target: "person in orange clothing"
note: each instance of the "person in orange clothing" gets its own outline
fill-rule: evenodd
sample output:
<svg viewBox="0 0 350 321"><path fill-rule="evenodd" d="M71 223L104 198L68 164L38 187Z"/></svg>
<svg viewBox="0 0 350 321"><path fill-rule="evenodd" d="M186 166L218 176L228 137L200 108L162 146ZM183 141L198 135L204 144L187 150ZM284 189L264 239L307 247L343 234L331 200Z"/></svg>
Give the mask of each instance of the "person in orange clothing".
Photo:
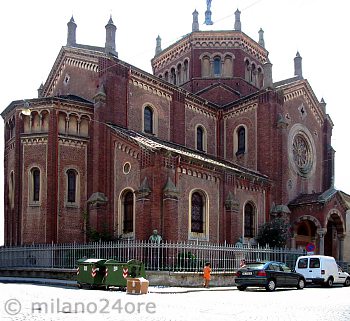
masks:
<svg viewBox="0 0 350 321"><path fill-rule="evenodd" d="M209 284L211 277L210 275L211 271L211 264L208 262L206 262L203 271L204 284L203 285L204 287L209 288Z"/></svg>

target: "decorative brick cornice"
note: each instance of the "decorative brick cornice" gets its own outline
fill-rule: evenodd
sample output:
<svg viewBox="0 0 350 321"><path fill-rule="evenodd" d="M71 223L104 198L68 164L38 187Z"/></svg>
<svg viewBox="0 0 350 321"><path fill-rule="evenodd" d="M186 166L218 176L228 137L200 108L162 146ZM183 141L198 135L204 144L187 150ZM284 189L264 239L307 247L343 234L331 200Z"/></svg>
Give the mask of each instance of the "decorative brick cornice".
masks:
<svg viewBox="0 0 350 321"><path fill-rule="evenodd" d="M81 69L90 71L98 74L98 58L100 55L89 54L85 51L81 49L72 49L68 50L66 49L62 49L57 59L50 75L44 87L43 96L48 96L52 95L57 83L61 76L66 66L72 66Z"/></svg>
<svg viewBox="0 0 350 321"><path fill-rule="evenodd" d="M223 119L229 119L234 117L239 116L248 112L250 112L256 110L258 106L258 103L256 102L246 102L234 107L234 109L227 112L225 114L223 117Z"/></svg>
<svg viewBox="0 0 350 321"><path fill-rule="evenodd" d="M195 111L195 112L205 116L212 119L216 119L216 113L212 112L209 111L202 106L194 104L193 104L190 102L185 102L185 108Z"/></svg>
<svg viewBox="0 0 350 321"><path fill-rule="evenodd" d="M133 148L126 144L122 142L117 142L115 143L116 149L117 149L124 152L129 155L135 159L140 159L140 151L134 148Z"/></svg>
<svg viewBox="0 0 350 321"><path fill-rule="evenodd" d="M196 169L192 169L188 167L182 166L177 169L178 173L184 174L189 176L196 177L201 179L205 179L205 180L217 182L220 180L219 176L213 175L208 173L204 171L200 171Z"/></svg>
<svg viewBox="0 0 350 321"><path fill-rule="evenodd" d="M85 147L86 147L88 140L88 139L79 138L67 137L59 136L58 140L61 146L62 145L69 146L73 146L77 148L80 147L80 148Z"/></svg>
<svg viewBox="0 0 350 321"><path fill-rule="evenodd" d="M31 135L33 136L29 136L23 137L21 139L21 143L24 145L40 145L47 144L48 140L48 136L37 136Z"/></svg>
<svg viewBox="0 0 350 321"><path fill-rule="evenodd" d="M307 105L311 111L319 125L322 126L324 122L324 116L318 101L313 93L311 88L304 82L302 82L295 86L292 86L288 88L284 89L284 102L287 102L300 97L304 98L305 101Z"/></svg>
<svg viewBox="0 0 350 321"><path fill-rule="evenodd" d="M129 83L146 91L147 91L152 94L157 95L160 97L163 97L170 101L172 100L172 96L170 92L165 91L155 84L152 84L146 81L140 80L142 79L131 78Z"/></svg>
<svg viewBox="0 0 350 321"><path fill-rule="evenodd" d="M202 32L194 32L188 35L156 56L152 61L152 65L155 71L156 72L170 63L168 62L177 60L186 55L192 49L240 49L256 59L259 63L264 64L267 60L268 53L266 49L262 47L252 39L243 33L238 31L204 31Z"/></svg>
<svg viewBox="0 0 350 321"><path fill-rule="evenodd" d="M172 46L171 50L166 50L152 60L152 65L155 71L156 71L162 68L167 65L169 61L171 61L176 60L185 55L190 51L191 47L191 45L187 37L179 41L174 45Z"/></svg>

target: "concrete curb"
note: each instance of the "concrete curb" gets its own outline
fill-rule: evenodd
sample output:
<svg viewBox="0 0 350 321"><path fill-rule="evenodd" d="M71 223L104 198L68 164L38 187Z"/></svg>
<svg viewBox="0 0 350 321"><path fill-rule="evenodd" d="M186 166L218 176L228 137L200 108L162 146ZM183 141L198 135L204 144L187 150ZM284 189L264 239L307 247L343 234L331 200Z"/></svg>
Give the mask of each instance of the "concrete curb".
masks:
<svg viewBox="0 0 350 321"><path fill-rule="evenodd" d="M74 287L78 287L78 285L76 281L63 280L53 279L33 278L5 277L0 277L0 283L25 283L32 284L53 285L59 286Z"/></svg>
<svg viewBox="0 0 350 321"><path fill-rule="evenodd" d="M55 279L33 278L8 277L0 277L0 283L20 283L40 285L57 286L78 288L78 285L76 281L62 280ZM159 287L155 286L155 287L149 286L149 293L160 294L178 294L195 292L216 291L229 291L236 290L236 287L222 287L200 288L174 287Z"/></svg>

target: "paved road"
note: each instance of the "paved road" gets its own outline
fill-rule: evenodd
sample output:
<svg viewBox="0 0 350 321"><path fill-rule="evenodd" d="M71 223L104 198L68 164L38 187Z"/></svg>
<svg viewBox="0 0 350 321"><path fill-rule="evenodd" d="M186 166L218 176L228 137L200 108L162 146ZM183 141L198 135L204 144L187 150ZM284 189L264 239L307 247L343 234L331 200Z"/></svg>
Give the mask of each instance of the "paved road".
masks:
<svg viewBox="0 0 350 321"><path fill-rule="evenodd" d="M193 320L197 321L216 320L294 320L301 320L314 321L329 320L346 321L350 320L350 288L338 287L330 289L312 287L303 290L287 289L281 289L271 293L256 289L249 289L243 293L233 288L216 288L196 290L190 288L188 292L183 292L187 289L167 288L149 288L153 292L146 295L132 295L117 291L81 290L74 288L24 284L0 284L0 320L59 320L77 320L81 321L90 320L130 320Z"/></svg>

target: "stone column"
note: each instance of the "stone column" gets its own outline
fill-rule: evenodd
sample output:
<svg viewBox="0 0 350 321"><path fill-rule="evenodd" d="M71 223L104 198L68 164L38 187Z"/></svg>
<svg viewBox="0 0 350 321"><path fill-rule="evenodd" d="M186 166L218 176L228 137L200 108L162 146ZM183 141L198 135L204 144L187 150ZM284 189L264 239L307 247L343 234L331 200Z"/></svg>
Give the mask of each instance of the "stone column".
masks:
<svg viewBox="0 0 350 321"><path fill-rule="evenodd" d="M327 231L327 229L325 228L320 228L316 230L318 231L317 232L319 239L319 251L318 251L320 255L324 255L324 237Z"/></svg>
<svg viewBox="0 0 350 321"><path fill-rule="evenodd" d="M167 182L163 190L163 212L162 227L163 239L167 240L176 241L180 239L184 240L184 235L180 234L182 230L186 231L185 235L187 236L187 230L180 226L179 223L178 200L179 192L177 188L173 182L170 176L168 176Z"/></svg>
<svg viewBox="0 0 350 321"><path fill-rule="evenodd" d="M343 234L338 236L338 245L339 261L341 261L341 263L344 259L344 244L345 234Z"/></svg>
<svg viewBox="0 0 350 321"><path fill-rule="evenodd" d="M226 224L225 239L229 243L234 243L238 239L241 234L240 226L238 218L239 204L239 202L234 195L230 191L225 201L225 208Z"/></svg>
<svg viewBox="0 0 350 321"><path fill-rule="evenodd" d="M296 235L297 234L293 233L291 239L291 248L294 249L296 248Z"/></svg>

